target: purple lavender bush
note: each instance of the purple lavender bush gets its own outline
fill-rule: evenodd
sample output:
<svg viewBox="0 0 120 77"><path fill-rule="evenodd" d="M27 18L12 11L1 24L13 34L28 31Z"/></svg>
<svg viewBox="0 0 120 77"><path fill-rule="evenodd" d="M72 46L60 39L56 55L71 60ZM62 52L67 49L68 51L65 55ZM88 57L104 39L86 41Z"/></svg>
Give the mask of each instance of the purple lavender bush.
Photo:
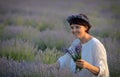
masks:
<svg viewBox="0 0 120 77"><path fill-rule="evenodd" d="M119 61L120 57L120 52L119 47L120 49L120 45L119 41L114 38L109 37L107 38L101 38L100 40L102 41L106 48L107 53L107 57L108 63L110 74L111 77L119 77L120 75L119 71L120 71L119 67L120 69L119 63L120 65L120 59Z"/></svg>
<svg viewBox="0 0 120 77"><path fill-rule="evenodd" d="M26 40L36 43L34 44L37 45L39 49L46 50L44 49L49 48L53 49L51 48L56 48L60 50L62 47L66 47L70 45L70 40L71 42L73 38L71 34L66 32L67 31L59 30L60 31L54 30L46 30L41 32L38 30L32 27L22 26L14 26L10 25L12 26L7 26L3 29L3 33L1 35L3 36L1 37L2 39L3 40L15 38Z"/></svg>
<svg viewBox="0 0 120 77"><path fill-rule="evenodd" d="M78 75L76 74L71 73L67 68L63 70L58 70L55 68L54 67L50 69L46 68L49 66L46 64L44 64L40 62L30 62L22 61L24 62L20 61L22 62L15 61L11 59L7 59L4 57L2 58L0 58L0 68L1 66L0 71L0 77L78 77Z"/></svg>
<svg viewBox="0 0 120 77"><path fill-rule="evenodd" d="M45 47L44 49L48 48L52 49L55 48L59 50L64 47L68 47L69 46L71 41L72 41L73 38L71 34L67 33L66 31L60 30L47 30L42 32L41 31L40 38L41 41L39 41L40 43L39 44L41 45L41 42L43 43Z"/></svg>
<svg viewBox="0 0 120 77"><path fill-rule="evenodd" d="M53 49L47 48L46 50L42 51L38 51L36 55L36 59L34 60L39 61L40 61L45 64L52 64L56 62L61 55L62 57L63 53L62 52L54 48Z"/></svg>

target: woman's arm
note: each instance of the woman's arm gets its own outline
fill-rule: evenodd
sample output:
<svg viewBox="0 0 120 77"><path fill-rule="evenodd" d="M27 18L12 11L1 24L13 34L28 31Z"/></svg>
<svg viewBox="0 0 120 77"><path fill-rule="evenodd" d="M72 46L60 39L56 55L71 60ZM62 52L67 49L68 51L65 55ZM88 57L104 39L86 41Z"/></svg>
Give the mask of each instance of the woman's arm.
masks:
<svg viewBox="0 0 120 77"><path fill-rule="evenodd" d="M93 52L92 53L93 57L92 55L93 59L93 64L91 64L86 61L82 60L78 60L76 63L77 66L80 67L88 69L90 71L95 75L97 75L97 77L102 77L100 76L109 77L109 72L107 62L107 58L106 51L104 47L100 42L96 42L92 49Z"/></svg>
<svg viewBox="0 0 120 77"><path fill-rule="evenodd" d="M80 59L78 59L76 63L76 64L78 67L87 69L95 75L99 75L98 74L100 71L99 67L95 66L93 66L93 65L89 63L84 60Z"/></svg>

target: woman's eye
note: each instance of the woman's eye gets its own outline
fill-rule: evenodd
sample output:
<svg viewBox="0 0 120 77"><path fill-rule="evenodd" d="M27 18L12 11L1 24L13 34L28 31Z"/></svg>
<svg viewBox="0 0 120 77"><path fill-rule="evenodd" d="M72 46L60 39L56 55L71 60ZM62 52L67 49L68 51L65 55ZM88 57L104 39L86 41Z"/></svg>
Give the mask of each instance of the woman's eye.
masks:
<svg viewBox="0 0 120 77"><path fill-rule="evenodd" d="M73 29L73 27L70 28Z"/></svg>
<svg viewBox="0 0 120 77"><path fill-rule="evenodd" d="M76 25L76 29L79 29L81 27L77 26Z"/></svg>

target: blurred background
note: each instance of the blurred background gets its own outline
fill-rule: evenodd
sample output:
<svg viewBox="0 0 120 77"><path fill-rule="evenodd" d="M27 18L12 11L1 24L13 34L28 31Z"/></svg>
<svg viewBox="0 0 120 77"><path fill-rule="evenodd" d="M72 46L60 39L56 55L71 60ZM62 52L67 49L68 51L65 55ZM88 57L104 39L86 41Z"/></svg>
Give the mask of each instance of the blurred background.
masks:
<svg viewBox="0 0 120 77"><path fill-rule="evenodd" d="M89 18L92 26L90 33L91 34L97 38L104 44L107 51L107 55L109 68L111 77L119 77L120 75L119 70L120 72L120 65L119 67L120 61L120 48L120 30L119 32L120 26L120 22L119 24L120 17L119 12L120 14L119 4L120 6L120 0L0 0L0 77L35 77L48 77L53 76L57 77L57 76L61 75L61 77L67 77L67 76L71 77L74 76L67 72L66 70L67 74L61 74L63 75L59 74L64 72L59 72L59 73L54 71L50 74L47 69L43 71L47 65L56 62L58 58L64 54L65 53L61 51L61 48L65 48L69 47L73 40L75 39L70 30L69 24L67 23L66 19L69 15L82 13L86 14Z"/></svg>

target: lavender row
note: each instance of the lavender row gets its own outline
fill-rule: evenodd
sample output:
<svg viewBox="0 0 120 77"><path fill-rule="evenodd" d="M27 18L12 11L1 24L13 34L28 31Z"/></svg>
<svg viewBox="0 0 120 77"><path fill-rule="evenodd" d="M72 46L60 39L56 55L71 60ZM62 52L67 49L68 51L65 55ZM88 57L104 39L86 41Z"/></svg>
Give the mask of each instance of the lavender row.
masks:
<svg viewBox="0 0 120 77"><path fill-rule="evenodd" d="M4 58L0 58L0 68L1 66L0 71L0 77L78 77L78 75L76 74L72 74L67 68L63 70L57 70L57 69L53 67L54 68L47 68L48 66L47 64L43 64L39 62L23 62L25 61L21 62L18 62L11 59L7 60L7 59L3 57Z"/></svg>

